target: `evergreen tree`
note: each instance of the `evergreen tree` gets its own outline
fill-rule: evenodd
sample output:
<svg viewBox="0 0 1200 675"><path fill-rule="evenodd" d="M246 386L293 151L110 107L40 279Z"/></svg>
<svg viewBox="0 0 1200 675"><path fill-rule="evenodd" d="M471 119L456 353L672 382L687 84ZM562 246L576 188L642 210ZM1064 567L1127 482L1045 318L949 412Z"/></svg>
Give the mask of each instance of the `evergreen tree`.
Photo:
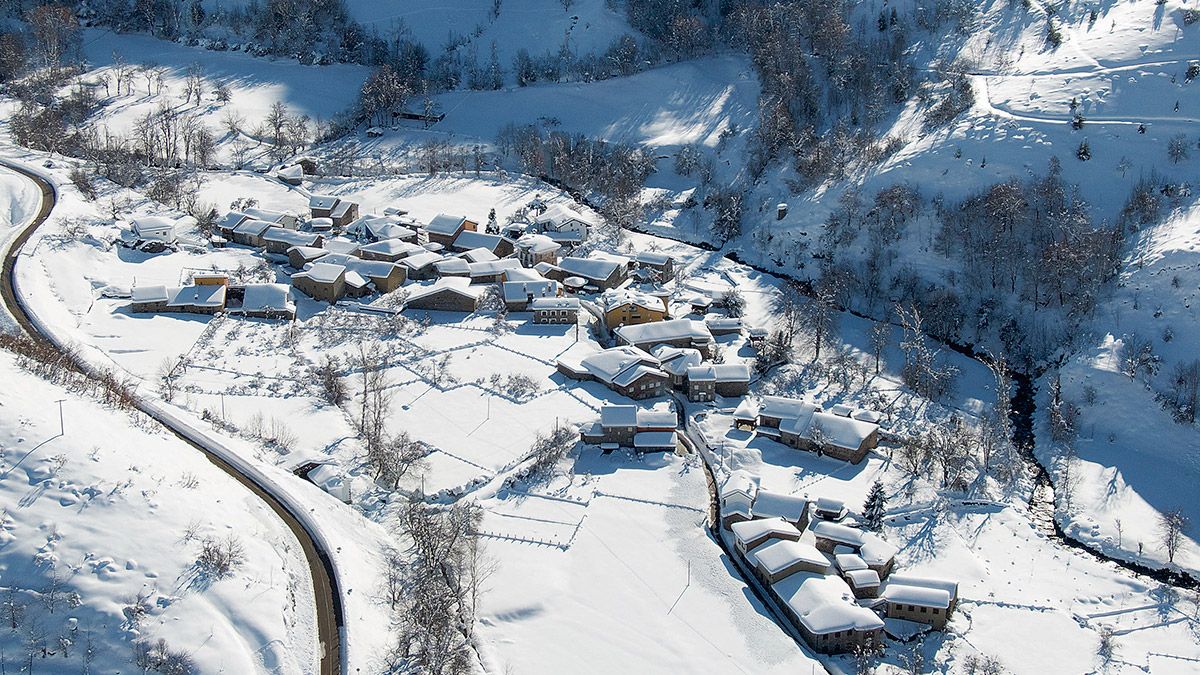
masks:
<svg viewBox="0 0 1200 675"><path fill-rule="evenodd" d="M877 479L871 487L863 507L863 524L868 530L876 531L882 530L883 520L885 514L886 498L882 481Z"/></svg>

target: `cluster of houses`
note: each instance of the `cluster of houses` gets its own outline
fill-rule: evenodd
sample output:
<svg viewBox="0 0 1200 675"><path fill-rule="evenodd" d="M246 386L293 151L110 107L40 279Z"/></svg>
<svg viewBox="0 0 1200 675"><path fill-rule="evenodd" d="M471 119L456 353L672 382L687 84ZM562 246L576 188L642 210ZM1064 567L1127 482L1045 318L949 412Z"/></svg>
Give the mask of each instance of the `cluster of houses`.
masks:
<svg viewBox="0 0 1200 675"><path fill-rule="evenodd" d="M762 586L771 595L796 630L814 650L823 653L843 653L881 645L885 631L901 637L912 633L907 627L919 623L938 629L943 628L954 610L958 596L957 582L892 573L897 549L877 535L840 522L848 516L841 501L825 498L811 502L806 498L761 490L756 479L743 471L733 471L720 490L721 534Z"/></svg>
<svg viewBox="0 0 1200 675"><path fill-rule="evenodd" d="M765 395L759 402L744 400L733 413L735 427L754 431L758 434L772 438L790 447L811 451L853 463L861 462L868 451L878 446L880 415L874 411L837 405L826 411L820 406L801 399Z"/></svg>
<svg viewBox="0 0 1200 675"><path fill-rule="evenodd" d="M131 292L131 311L135 313L151 313L174 312L212 315L223 312L261 318L294 320L296 308L289 288L286 284L266 283L232 284L228 276L221 273L194 274L190 284L178 286L152 285L134 287Z"/></svg>
<svg viewBox="0 0 1200 675"><path fill-rule="evenodd" d="M667 408L659 407L647 409L632 405L605 404L601 408L599 420L586 429L582 430L581 435L584 442L600 446L606 452L621 447L630 447L640 452L674 452L676 448L676 430L678 423L677 413Z"/></svg>
<svg viewBox="0 0 1200 675"><path fill-rule="evenodd" d="M560 205L547 208L529 223L511 223L502 234L480 233L478 223L465 217L440 214L427 223L418 223L400 209L385 209L382 215L360 215L358 203L334 196L311 195L307 220L291 213L248 207L228 213L217 224L213 242L220 247L230 243L261 249L267 257L292 267L291 286L309 297L331 303L406 288L406 308L470 313L477 310L487 284L499 284L508 311L531 311L535 323L577 323L580 308L578 299L564 296L564 290L595 290L623 281L635 263L623 260L596 260L559 256L585 241L593 224L578 212ZM164 297L164 288L136 288L133 311L217 313L227 308L211 289L175 288ZM168 219L156 217L134 220L126 239L145 245L147 240L175 243L176 225ZM604 269L599 280L588 275L597 267Z"/></svg>

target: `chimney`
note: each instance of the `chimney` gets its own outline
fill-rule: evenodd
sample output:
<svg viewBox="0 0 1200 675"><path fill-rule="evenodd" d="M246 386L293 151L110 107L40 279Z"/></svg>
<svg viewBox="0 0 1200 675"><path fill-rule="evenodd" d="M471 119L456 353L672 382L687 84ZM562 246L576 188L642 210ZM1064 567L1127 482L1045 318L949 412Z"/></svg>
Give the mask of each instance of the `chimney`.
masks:
<svg viewBox="0 0 1200 675"><path fill-rule="evenodd" d="M789 207L787 203L779 203L777 206L777 220L781 220L787 215Z"/></svg>

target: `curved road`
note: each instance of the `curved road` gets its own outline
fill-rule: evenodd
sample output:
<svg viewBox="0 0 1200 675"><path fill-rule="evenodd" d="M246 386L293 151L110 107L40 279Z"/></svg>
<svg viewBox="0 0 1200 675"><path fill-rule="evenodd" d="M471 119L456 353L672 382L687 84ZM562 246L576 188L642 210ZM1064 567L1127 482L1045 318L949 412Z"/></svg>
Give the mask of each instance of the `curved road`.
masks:
<svg viewBox="0 0 1200 675"><path fill-rule="evenodd" d="M254 480L192 438L187 429L178 426L139 400L138 407L185 442L201 452L218 468L241 484L267 504L292 532L303 550L313 580L320 648L320 675L340 675L342 668L341 630L343 624L341 598L334 569L329 554L318 546L318 540L293 513L289 506ZM42 195L39 211L26 227L15 236L4 259L0 279L0 298L22 330L32 338L55 344L51 337L40 330L27 311L16 292L14 281L16 263L21 249L39 226L45 221L56 204L57 193L53 185L34 172L6 160L0 160L1 165L33 181L40 188ZM88 370L81 364L74 364L81 372Z"/></svg>

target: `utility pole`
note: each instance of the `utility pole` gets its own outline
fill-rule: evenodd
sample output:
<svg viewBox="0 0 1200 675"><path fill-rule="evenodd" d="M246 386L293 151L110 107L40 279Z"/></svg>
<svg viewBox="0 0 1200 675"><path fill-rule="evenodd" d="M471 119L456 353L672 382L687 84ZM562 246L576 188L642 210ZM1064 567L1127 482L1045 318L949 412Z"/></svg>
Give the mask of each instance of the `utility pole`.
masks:
<svg viewBox="0 0 1200 675"><path fill-rule="evenodd" d="M65 399L61 399L57 401L59 409L60 427L60 432L59 436L65 436L65 427L64 420L63 409L62 405Z"/></svg>

